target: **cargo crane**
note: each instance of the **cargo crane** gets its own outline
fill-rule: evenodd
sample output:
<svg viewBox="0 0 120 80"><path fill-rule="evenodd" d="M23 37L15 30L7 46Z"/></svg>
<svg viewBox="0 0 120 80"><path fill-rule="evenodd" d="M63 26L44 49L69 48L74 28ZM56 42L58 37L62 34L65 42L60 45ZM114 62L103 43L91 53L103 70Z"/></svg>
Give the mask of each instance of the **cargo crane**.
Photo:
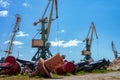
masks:
<svg viewBox="0 0 120 80"><path fill-rule="evenodd" d="M111 42L112 50L114 53L114 55L115 59L119 58L120 60L120 57L118 57L118 54L120 54L116 49L116 48L113 41Z"/></svg>
<svg viewBox="0 0 120 80"><path fill-rule="evenodd" d="M90 61L90 62L94 61L91 56L91 49L93 37L93 36L95 32L96 38L97 40L98 38L98 37L94 23L92 22L90 27L86 38L84 38L86 39L82 41L85 42L86 42L86 47L85 48L87 49L82 51L82 55L85 55L84 60L86 61ZM90 34L91 32L91 36Z"/></svg>
<svg viewBox="0 0 120 80"><path fill-rule="evenodd" d="M35 54L32 59L32 61L38 61L40 58L41 57L44 59L46 59L52 56L52 55L49 49L50 45L50 43L48 41L49 36L50 32L51 24L53 20L57 19L58 17L58 5L57 0L48 0L48 3L43 14L42 18L36 22L34 22L34 26L35 26L39 23L41 23L41 29L40 36L41 34L41 39L32 39L32 47L38 48L37 52ZM49 18L44 16L46 15L46 14L48 10L50 3L51 5L50 11ZM54 19L53 18L53 11L55 5L56 14L56 18Z"/></svg>
<svg viewBox="0 0 120 80"><path fill-rule="evenodd" d="M10 40L8 44L8 49L3 52L6 52L6 57L10 55L11 53L12 55L13 45L13 44L15 40L16 32L20 31L19 30L19 26L20 28L19 24L21 21L21 16L18 14L16 14L16 22L12 33L11 36Z"/></svg>

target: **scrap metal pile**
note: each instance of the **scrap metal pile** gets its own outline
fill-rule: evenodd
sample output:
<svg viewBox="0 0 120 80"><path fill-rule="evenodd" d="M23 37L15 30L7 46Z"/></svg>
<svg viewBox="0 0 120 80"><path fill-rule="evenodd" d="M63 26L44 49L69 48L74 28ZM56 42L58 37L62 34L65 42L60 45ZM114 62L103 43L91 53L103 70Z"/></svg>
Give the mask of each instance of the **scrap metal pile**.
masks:
<svg viewBox="0 0 120 80"><path fill-rule="evenodd" d="M112 50L114 54L115 59L111 62L108 68L108 70L120 70L120 56L119 58L120 51L119 53L115 46L114 42L113 41L111 42Z"/></svg>
<svg viewBox="0 0 120 80"><path fill-rule="evenodd" d="M115 71L120 70L120 59L118 58L112 61L107 69L110 70L117 70Z"/></svg>
<svg viewBox="0 0 120 80"><path fill-rule="evenodd" d="M15 75L21 73L25 73L29 75L30 77L37 76L37 75L50 78L52 77L52 73L55 72L53 73L59 74L74 73L80 71L91 71L96 69L100 69L107 68L110 62L109 61L109 60L102 59L94 62L90 62L90 63L87 61L82 61L78 63L75 63L65 60L65 58L58 53L57 54L51 57L46 60L45 60L42 58L39 59L38 63L30 62L32 61L27 61L19 59L15 59L13 56L9 56L5 59L4 63L1 63L0 66L0 74L3 75L1 74L10 75ZM24 67L24 69L21 68ZM20 65L21 64L23 65Z"/></svg>
<svg viewBox="0 0 120 80"><path fill-rule="evenodd" d="M87 61L83 61L76 64L75 65L75 72L80 71L91 71L97 69L105 69L109 66L110 62L111 61L104 59L102 59L97 61L91 62L90 63Z"/></svg>

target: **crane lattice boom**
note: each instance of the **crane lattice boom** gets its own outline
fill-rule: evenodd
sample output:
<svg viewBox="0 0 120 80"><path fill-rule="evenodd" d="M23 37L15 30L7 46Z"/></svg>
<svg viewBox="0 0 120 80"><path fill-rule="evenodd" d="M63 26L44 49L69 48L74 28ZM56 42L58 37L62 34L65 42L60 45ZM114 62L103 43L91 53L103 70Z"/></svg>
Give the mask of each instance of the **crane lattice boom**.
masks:
<svg viewBox="0 0 120 80"><path fill-rule="evenodd" d="M12 34L11 33L11 38L8 45L8 50L5 51L7 54L8 57L12 52L13 48L13 44L15 40L16 31L17 33L19 30L19 24L21 21L21 16L18 14L16 14L16 21Z"/></svg>

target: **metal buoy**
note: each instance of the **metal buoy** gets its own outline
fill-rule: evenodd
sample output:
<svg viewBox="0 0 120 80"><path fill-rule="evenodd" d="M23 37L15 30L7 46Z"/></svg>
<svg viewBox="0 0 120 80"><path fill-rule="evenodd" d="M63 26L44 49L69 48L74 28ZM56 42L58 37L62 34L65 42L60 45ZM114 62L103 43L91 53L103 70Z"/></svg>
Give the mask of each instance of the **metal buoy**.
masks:
<svg viewBox="0 0 120 80"><path fill-rule="evenodd" d="M74 71L75 67L73 62L65 62L62 66L56 69L56 73L59 74L72 73Z"/></svg>
<svg viewBox="0 0 120 80"><path fill-rule="evenodd" d="M17 61L16 63L16 59L12 56L8 56L5 60L5 62L0 65L1 71L0 72L1 76L3 74L8 75L12 75L20 73L21 69L19 64L18 63Z"/></svg>

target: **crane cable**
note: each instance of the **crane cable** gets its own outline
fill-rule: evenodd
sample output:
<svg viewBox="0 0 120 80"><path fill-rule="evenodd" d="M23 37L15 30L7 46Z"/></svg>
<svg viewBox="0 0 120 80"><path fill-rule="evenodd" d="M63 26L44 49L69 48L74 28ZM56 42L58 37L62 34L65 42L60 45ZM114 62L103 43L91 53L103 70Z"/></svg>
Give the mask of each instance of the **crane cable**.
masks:
<svg viewBox="0 0 120 80"><path fill-rule="evenodd" d="M39 30L32 39L34 39L40 32L40 30Z"/></svg>
<svg viewBox="0 0 120 80"><path fill-rule="evenodd" d="M50 4L50 0L49 1L47 5L43 14L42 18L44 18L45 15Z"/></svg>
<svg viewBox="0 0 120 80"><path fill-rule="evenodd" d="M60 47L59 40L59 22L57 18L57 52L59 52L59 45Z"/></svg>
<svg viewBox="0 0 120 80"><path fill-rule="evenodd" d="M100 58L99 49L99 40L97 38L97 52L98 60Z"/></svg>

